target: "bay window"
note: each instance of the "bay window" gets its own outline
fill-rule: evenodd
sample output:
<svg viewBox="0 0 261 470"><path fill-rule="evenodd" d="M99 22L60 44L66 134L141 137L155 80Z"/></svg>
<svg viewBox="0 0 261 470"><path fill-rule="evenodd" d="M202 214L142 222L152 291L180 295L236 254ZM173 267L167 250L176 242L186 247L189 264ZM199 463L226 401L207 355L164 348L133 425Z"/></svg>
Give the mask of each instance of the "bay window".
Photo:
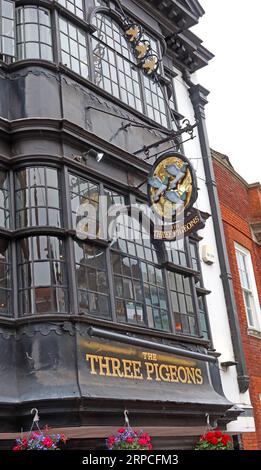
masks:
<svg viewBox="0 0 261 470"><path fill-rule="evenodd" d="M15 53L15 43L14 24L14 20L15 2L10 0L0 0L0 57L5 56L14 57Z"/></svg>
<svg viewBox="0 0 261 470"><path fill-rule="evenodd" d="M9 189L8 174L5 170L0 170L0 227L5 228L9 228L10 224L10 217L9 198Z"/></svg>
<svg viewBox="0 0 261 470"><path fill-rule="evenodd" d="M18 263L19 285L19 306L21 315L25 315L49 313L64 313L68 311L68 289L66 269L66 261L64 244L61 239L51 236L32 236L34 237L24 238L18 242Z"/></svg>
<svg viewBox="0 0 261 470"><path fill-rule="evenodd" d="M43 167L30 167L16 172L15 179L16 220L16 224L17 228L32 226L48 226L61 227L61 217L59 179L57 170L53 168Z"/></svg>
<svg viewBox="0 0 261 470"><path fill-rule="evenodd" d="M11 268L10 255L9 242L2 237L0 240L0 315L10 315L10 311L11 289Z"/></svg>
<svg viewBox="0 0 261 470"><path fill-rule="evenodd" d="M16 8L16 25L17 47L17 60L28 59L42 59L52 61L53 59L52 44L52 35L50 13L49 11L41 7L31 6L25 6Z"/></svg>

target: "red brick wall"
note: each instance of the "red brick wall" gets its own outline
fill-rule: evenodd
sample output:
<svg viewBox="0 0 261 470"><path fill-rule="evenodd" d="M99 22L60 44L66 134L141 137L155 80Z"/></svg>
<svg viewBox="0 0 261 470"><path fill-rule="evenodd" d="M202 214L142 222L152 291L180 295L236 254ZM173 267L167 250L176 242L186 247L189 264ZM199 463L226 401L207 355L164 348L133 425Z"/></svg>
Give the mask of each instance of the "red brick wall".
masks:
<svg viewBox="0 0 261 470"><path fill-rule="evenodd" d="M261 221L261 194L258 186L250 187L239 178L223 163L215 159L213 159L222 216L224 227L235 294L242 338L250 381L250 393L252 405L254 409L254 415L256 427L256 433L247 433L242 435L243 446L247 450L261 450L261 402L259 396L261 393L261 339L249 335L243 296L240 281L234 245L235 242L247 249L251 253L252 261L260 301L261 303L261 248L253 241L249 222L256 220Z"/></svg>

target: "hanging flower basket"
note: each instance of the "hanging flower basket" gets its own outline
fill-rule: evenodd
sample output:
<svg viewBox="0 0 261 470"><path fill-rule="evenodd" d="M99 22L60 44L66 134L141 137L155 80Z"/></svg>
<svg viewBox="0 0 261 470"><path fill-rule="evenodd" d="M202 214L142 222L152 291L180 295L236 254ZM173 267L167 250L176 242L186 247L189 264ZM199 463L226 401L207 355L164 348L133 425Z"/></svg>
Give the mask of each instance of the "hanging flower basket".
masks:
<svg viewBox="0 0 261 470"><path fill-rule="evenodd" d="M141 431L136 431L129 427L123 427L119 428L117 434L109 436L106 442L107 448L110 450L152 450L151 438L148 434Z"/></svg>
<svg viewBox="0 0 261 470"><path fill-rule="evenodd" d="M22 436L16 439L16 443L12 450L14 451L31 450L61 450L64 446L68 438L63 434L51 434L48 426L45 426L44 431L41 430L39 426L39 417L38 410L35 408L31 410L31 414L35 413L34 415L31 427L27 437ZM32 431L35 426L36 431Z"/></svg>
<svg viewBox="0 0 261 470"><path fill-rule="evenodd" d="M230 436L218 430L214 431L211 431L206 434L201 436L200 439L195 448L195 450L232 450L233 446L232 445L232 440Z"/></svg>
<svg viewBox="0 0 261 470"><path fill-rule="evenodd" d="M13 448L13 451L32 450L59 450L63 447L67 440L66 436L63 434L47 434L40 432L32 432L27 439L27 437L16 438L16 444Z"/></svg>

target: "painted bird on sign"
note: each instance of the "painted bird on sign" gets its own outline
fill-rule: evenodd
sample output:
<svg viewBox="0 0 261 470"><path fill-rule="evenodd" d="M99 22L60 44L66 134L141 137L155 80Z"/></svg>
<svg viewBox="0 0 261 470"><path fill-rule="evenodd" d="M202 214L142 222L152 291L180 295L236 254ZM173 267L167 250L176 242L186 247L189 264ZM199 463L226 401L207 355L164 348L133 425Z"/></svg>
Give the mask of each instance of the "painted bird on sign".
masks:
<svg viewBox="0 0 261 470"><path fill-rule="evenodd" d="M146 59L145 60L142 66L142 67L148 75L150 75L157 70L158 64L159 63L158 58L156 55L152 55L154 56L150 56Z"/></svg>
<svg viewBox="0 0 261 470"><path fill-rule="evenodd" d="M150 45L151 44L147 41L141 41L136 45L134 51L135 49L135 54L138 59L143 59L147 55L151 48Z"/></svg>
<svg viewBox="0 0 261 470"><path fill-rule="evenodd" d="M168 172L171 176L175 176L175 178L170 184L169 190L170 189L175 189L180 181L182 181L186 173L188 165L188 163L184 163L181 168L177 167L174 163L174 165L167 165L166 168L167 174Z"/></svg>
<svg viewBox="0 0 261 470"><path fill-rule="evenodd" d="M141 35L141 29L138 25L132 24L125 32L125 34L128 38L130 42L135 42L139 40Z"/></svg>
<svg viewBox="0 0 261 470"><path fill-rule="evenodd" d="M176 191L167 191L165 194L167 199L171 202L176 204L179 205L183 205L186 200L186 192L183 192L181 196L180 197Z"/></svg>
<svg viewBox="0 0 261 470"><path fill-rule="evenodd" d="M158 202L161 196L162 195L163 195L167 188L168 187L169 179L168 177L164 177L162 181L159 177L155 177L153 178L149 178L148 181L149 185L154 188L159 190L155 192L154 198L154 202Z"/></svg>

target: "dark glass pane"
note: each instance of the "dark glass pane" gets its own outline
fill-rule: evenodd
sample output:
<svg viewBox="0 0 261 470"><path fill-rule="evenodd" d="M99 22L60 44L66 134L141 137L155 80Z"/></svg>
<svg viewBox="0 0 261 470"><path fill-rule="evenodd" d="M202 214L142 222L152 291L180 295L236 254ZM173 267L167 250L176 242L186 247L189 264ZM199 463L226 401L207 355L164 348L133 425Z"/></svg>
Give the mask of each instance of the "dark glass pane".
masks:
<svg viewBox="0 0 261 470"><path fill-rule="evenodd" d="M88 294L86 291L82 291L78 290L78 296L79 308L80 314L81 312L88 313L88 308L89 310L88 304L89 306L88 299Z"/></svg>
<svg viewBox="0 0 261 470"><path fill-rule="evenodd" d="M121 274L121 256L115 253L112 253L112 262L113 272L117 274Z"/></svg>
<svg viewBox="0 0 261 470"><path fill-rule="evenodd" d="M53 311L53 304L52 302L53 290L51 287L45 288L41 287L35 289L35 312L40 314L41 313L48 313Z"/></svg>
<svg viewBox="0 0 261 470"><path fill-rule="evenodd" d="M39 188L35 187L32 189L31 190L31 205L34 206L46 206L47 203L46 198L46 192L44 187Z"/></svg>
<svg viewBox="0 0 261 470"><path fill-rule="evenodd" d="M126 257L125 257L123 258L122 259L122 271L123 275L130 277L131 277L131 269L130 258Z"/></svg>
<svg viewBox="0 0 261 470"><path fill-rule="evenodd" d="M116 310L117 318L119 322L124 322L126 321L125 304L123 300L116 300Z"/></svg>
<svg viewBox="0 0 261 470"><path fill-rule="evenodd" d="M33 291L31 290L24 290L19 292L19 300L21 312L22 313L25 315L27 314L31 314L33 311Z"/></svg>

